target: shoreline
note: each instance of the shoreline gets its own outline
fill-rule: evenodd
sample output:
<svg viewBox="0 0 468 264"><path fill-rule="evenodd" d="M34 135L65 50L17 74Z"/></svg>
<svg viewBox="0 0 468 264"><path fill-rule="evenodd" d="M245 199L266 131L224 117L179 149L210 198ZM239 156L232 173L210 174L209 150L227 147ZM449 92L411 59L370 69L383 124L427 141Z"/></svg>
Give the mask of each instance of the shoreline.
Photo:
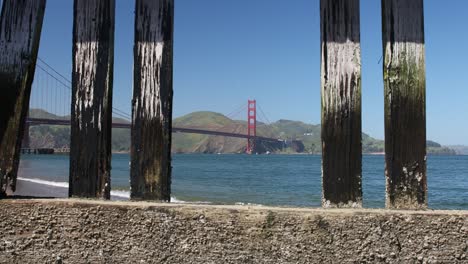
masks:
<svg viewBox="0 0 468 264"><path fill-rule="evenodd" d="M28 198L39 199L43 198L52 199L73 199L68 197L68 183L62 182L57 182L45 181L40 179L36 179L21 177L17 179L17 187L15 193L11 192L11 190L7 190L8 199L13 199L17 198L22 199ZM111 190L111 199L106 201L130 201L130 194L129 190L114 189L116 190ZM171 203L177 203L184 204L188 203L193 204L211 204L211 202L199 201L186 201L180 200L175 197L171 196ZM53 182L53 185L49 184Z"/></svg>
<svg viewBox="0 0 468 264"><path fill-rule="evenodd" d="M20 178L17 179L16 190L13 194L9 188L7 191L8 196L16 197L20 196L29 197L37 197L60 198L68 198L68 188L48 185L44 184L40 184L27 181Z"/></svg>
<svg viewBox="0 0 468 264"><path fill-rule="evenodd" d="M62 186L54 186L47 184L43 184L35 182L34 183L35 179L27 179L21 177L17 179L16 190L13 194L8 188L7 193L8 197L13 198L29 197L42 198L55 198L53 199L62 198L68 198L68 187ZM117 191L111 191L111 200L114 201L122 201L129 200L129 196L128 198L120 194L117 195L112 193Z"/></svg>

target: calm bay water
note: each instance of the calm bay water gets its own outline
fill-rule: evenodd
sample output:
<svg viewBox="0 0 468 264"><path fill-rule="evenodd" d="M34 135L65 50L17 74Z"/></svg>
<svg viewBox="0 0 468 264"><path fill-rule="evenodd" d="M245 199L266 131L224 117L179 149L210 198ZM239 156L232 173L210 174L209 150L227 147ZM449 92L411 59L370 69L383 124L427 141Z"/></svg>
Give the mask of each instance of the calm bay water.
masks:
<svg viewBox="0 0 468 264"><path fill-rule="evenodd" d="M207 202L217 204L233 204L237 203L285 206L296 206L319 207L321 196L321 157L313 155L219 155L197 154L178 154L173 156L173 168L172 195L177 200L195 202ZM468 156L429 156L428 161L428 179L429 207L435 209L463 209L468 210ZM66 186L68 178L69 157L64 155L23 155L20 164L20 178L33 179L44 184L59 186ZM384 156L370 156L363 157L363 184L364 206L370 208L383 208L385 200ZM129 183L129 154L114 154L112 161L112 189L128 195Z"/></svg>

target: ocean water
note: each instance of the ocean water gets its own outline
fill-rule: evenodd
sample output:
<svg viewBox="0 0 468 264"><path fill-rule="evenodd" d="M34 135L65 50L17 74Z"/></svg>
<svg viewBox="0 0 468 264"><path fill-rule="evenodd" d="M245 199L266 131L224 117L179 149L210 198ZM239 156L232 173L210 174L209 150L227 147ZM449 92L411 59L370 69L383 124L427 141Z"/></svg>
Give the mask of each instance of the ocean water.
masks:
<svg viewBox="0 0 468 264"><path fill-rule="evenodd" d="M172 189L173 201L180 201L219 204L249 204L282 206L319 207L321 196L321 157L316 155L239 155L175 154L173 158L173 170ZM463 209L468 210L468 156L428 156L428 183L429 207L435 209ZM20 165L19 179L44 184L67 188L68 182L69 157L65 155L22 155ZM384 208L385 201L384 156L366 155L363 158L363 206L369 208ZM129 198L129 154L114 154L112 160L111 184L114 196Z"/></svg>

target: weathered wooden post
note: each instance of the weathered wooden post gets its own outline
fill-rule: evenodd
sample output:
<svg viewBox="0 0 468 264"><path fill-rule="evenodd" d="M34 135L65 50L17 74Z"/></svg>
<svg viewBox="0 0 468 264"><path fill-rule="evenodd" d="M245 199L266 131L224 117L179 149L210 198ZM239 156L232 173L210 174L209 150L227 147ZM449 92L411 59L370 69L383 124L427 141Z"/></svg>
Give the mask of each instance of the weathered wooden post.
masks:
<svg viewBox="0 0 468 264"><path fill-rule="evenodd" d="M1 94L0 99L0 196L4 195L8 186L15 192L21 144L23 138L25 122L26 117L29 110L29 102L39 45L42 26L46 2L45 0L4 0L0 20L0 90Z"/></svg>
<svg viewBox="0 0 468 264"><path fill-rule="evenodd" d="M69 196L83 197L110 198L111 141L113 69L115 0L74 0L73 50L72 90L71 123L70 168L69 188Z"/></svg>
<svg viewBox="0 0 468 264"><path fill-rule="evenodd" d="M360 39L360 19L359 0L320 0L321 26L321 63L322 125L322 180L323 188L322 207L362 207L362 200L361 174L362 170L361 115L361 62Z"/></svg>
<svg viewBox="0 0 468 264"><path fill-rule="evenodd" d="M134 69L134 83L131 136L132 140L131 149L131 199L137 199L170 201L171 169L171 140L173 83L172 79L173 69L173 34L174 12L174 0L136 0L135 18Z"/></svg>
<svg viewBox="0 0 468 264"><path fill-rule="evenodd" d="M418 209L427 207L426 156L426 129L425 106L425 59L423 5L423 0L382 0L383 45L384 59L383 69L385 92L385 141L386 163L386 208Z"/></svg>

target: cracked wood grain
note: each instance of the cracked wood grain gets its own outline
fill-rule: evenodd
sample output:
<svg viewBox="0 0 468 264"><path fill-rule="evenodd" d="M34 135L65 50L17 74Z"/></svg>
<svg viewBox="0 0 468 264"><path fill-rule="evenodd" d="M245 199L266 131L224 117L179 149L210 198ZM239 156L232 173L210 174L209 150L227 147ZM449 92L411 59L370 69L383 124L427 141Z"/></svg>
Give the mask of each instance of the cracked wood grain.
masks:
<svg viewBox="0 0 468 264"><path fill-rule="evenodd" d="M37 57L46 2L45 0L4 0L0 20L0 82L2 95L0 97L0 196L5 195L7 187L14 191L16 188L16 181L19 163L20 149L25 127L25 122L29 107L29 102L32 84L34 76Z"/></svg>
<svg viewBox="0 0 468 264"><path fill-rule="evenodd" d="M320 0L321 26L321 70L322 136L322 207L362 207L362 185L361 180L362 168L361 117L361 65L359 0Z"/></svg>
<svg viewBox="0 0 468 264"><path fill-rule="evenodd" d="M384 62L383 66L385 101L385 126L386 180L386 208L417 209L427 207L426 153L426 124L425 101L425 63L424 30L423 0L382 0L382 18Z"/></svg>
<svg viewBox="0 0 468 264"><path fill-rule="evenodd" d="M73 48L72 95L72 102L70 160L69 197L84 197L110 199L111 143L112 105L113 68L115 9L115 0L74 0Z"/></svg>
<svg viewBox="0 0 468 264"><path fill-rule="evenodd" d="M171 186L171 138L173 83L173 40L174 0L137 0L135 10L134 74L134 89L132 105L131 156L131 199L170 201Z"/></svg>

